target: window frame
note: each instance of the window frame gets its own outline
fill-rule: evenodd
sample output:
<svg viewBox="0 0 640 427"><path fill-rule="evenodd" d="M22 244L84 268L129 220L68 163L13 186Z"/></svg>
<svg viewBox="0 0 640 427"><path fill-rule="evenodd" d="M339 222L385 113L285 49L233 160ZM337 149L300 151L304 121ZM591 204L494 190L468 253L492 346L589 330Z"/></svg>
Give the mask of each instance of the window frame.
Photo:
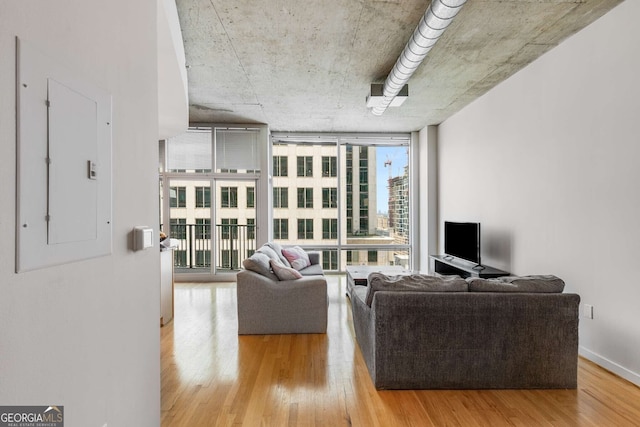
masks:
<svg viewBox="0 0 640 427"><path fill-rule="evenodd" d="M288 177L288 156L284 155L285 156L273 156L273 177Z"/></svg>
<svg viewBox="0 0 640 427"><path fill-rule="evenodd" d="M309 218L297 218L298 230L298 240L313 240L314 232L314 223L313 219ZM303 226L301 231L301 225Z"/></svg>
<svg viewBox="0 0 640 427"><path fill-rule="evenodd" d="M273 208L288 208L288 197L289 187L273 187Z"/></svg>
<svg viewBox="0 0 640 427"><path fill-rule="evenodd" d="M246 207L251 209L256 207L255 206L255 186L247 186L246 189Z"/></svg>
<svg viewBox="0 0 640 427"><path fill-rule="evenodd" d="M220 208L238 208L238 186L220 186L221 192Z"/></svg>
<svg viewBox="0 0 640 427"><path fill-rule="evenodd" d="M302 209L313 209L313 187L298 187L297 190L297 208Z"/></svg>
<svg viewBox="0 0 640 427"><path fill-rule="evenodd" d="M313 156L297 156L297 177L313 177Z"/></svg>
<svg viewBox="0 0 640 427"><path fill-rule="evenodd" d="M195 186L195 208L211 208L211 186Z"/></svg>
<svg viewBox="0 0 640 427"><path fill-rule="evenodd" d="M322 208L327 209L334 209L338 207L337 205L338 191L337 187L322 187Z"/></svg>
<svg viewBox="0 0 640 427"><path fill-rule="evenodd" d="M289 240L289 218L274 218L273 231L273 239L278 240ZM286 224L284 232L283 230L282 224ZM276 227L276 220L278 225ZM285 233L284 237L281 236Z"/></svg>
<svg viewBox="0 0 640 427"><path fill-rule="evenodd" d="M411 219L417 216L415 204L416 196L415 191L419 182L415 175L418 144L418 135L414 133L387 133L383 134L288 132L271 132L271 151L279 156L286 152L290 158L295 157L295 162L297 182L293 174L289 177L290 181L274 180L272 186L288 185L292 188L304 187L318 188L315 219L327 220L333 215L337 216L338 227L337 243L330 242L325 237L334 237L331 224L327 233L318 232L314 242L308 241L311 234L300 224L297 231L301 247L313 250L320 250L337 247L340 269L344 269L347 251L362 252L362 258L367 250L377 249L381 263L387 263L387 257L394 263L405 265L419 265L419 252L412 250L418 230L412 226ZM393 166L408 184L406 207L409 217L405 234L406 238L400 241L388 238L393 236L377 231L379 206L386 211L387 195L383 193L381 198L378 187L387 183L387 168L382 165L385 158L393 160ZM281 218L285 215L294 220L307 219L313 216L303 211L293 212L289 215L272 211L273 216ZM306 194L301 195L300 209L307 209ZM307 178L313 175L313 166L318 170L313 185ZM281 244L296 244L296 235L289 235L289 242ZM403 217L408 214L396 204L396 212L402 212ZM333 174L333 157L335 157L336 176L326 176ZM404 253L404 258L395 258L396 253ZM289 209L295 211L298 200ZM334 200L334 187L337 191L337 196ZM330 147L335 147L333 156ZM277 209L270 202L271 209ZM314 163L309 169L305 166ZM392 203L389 199L389 210ZM297 189L293 197L298 195Z"/></svg>

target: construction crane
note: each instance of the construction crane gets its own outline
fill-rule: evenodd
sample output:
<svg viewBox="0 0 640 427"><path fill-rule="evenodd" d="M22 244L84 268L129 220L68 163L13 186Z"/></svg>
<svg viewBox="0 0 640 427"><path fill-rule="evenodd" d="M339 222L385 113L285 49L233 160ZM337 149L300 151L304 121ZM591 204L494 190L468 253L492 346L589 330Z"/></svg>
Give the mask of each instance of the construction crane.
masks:
<svg viewBox="0 0 640 427"><path fill-rule="evenodd" d="M384 167L388 167L389 177L388 176L389 181L391 180L392 176L392 161L389 157L388 154L384 163Z"/></svg>

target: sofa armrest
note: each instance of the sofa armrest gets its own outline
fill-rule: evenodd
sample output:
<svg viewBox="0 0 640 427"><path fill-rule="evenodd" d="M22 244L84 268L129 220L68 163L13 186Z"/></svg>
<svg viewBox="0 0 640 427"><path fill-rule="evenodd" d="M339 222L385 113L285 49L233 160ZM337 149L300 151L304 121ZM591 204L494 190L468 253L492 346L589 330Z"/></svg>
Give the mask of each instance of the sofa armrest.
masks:
<svg viewBox="0 0 640 427"><path fill-rule="evenodd" d="M320 252L318 251L307 251L311 265L319 264L320 262Z"/></svg>
<svg viewBox="0 0 640 427"><path fill-rule="evenodd" d="M355 334L364 360L371 377L374 379L376 378L375 350L376 342L375 338L376 330L375 317L372 311L372 308L367 305L365 301L367 287L361 286L355 286L351 294L350 299L352 310L352 318Z"/></svg>

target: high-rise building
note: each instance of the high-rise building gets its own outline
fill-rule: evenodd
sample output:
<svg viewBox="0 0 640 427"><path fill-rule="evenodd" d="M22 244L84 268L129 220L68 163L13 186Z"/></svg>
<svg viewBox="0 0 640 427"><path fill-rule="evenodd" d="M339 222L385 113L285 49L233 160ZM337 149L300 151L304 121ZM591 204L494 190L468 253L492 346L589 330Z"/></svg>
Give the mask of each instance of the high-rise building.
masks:
<svg viewBox="0 0 640 427"><path fill-rule="evenodd" d="M396 177L389 178L388 182L389 198L388 224L390 235L393 239L393 244L409 244L409 181L408 166L405 166L403 174ZM395 252L393 256L393 265L401 265L408 269L409 265L409 255L407 250L401 250Z"/></svg>

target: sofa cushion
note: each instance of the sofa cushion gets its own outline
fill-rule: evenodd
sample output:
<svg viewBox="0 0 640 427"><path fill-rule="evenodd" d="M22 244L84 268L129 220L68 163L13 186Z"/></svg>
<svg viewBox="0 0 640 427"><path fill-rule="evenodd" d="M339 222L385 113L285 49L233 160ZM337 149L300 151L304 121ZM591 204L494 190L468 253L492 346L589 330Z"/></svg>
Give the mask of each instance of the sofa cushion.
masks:
<svg viewBox="0 0 640 427"><path fill-rule="evenodd" d="M271 259L270 262L271 267L278 279L282 281L287 280L293 280L298 279L303 277L301 273L294 269L294 268L283 265L280 261L278 261Z"/></svg>
<svg viewBox="0 0 640 427"><path fill-rule="evenodd" d="M308 255L303 249L298 246L287 248L283 248L282 253L287 259L293 268L297 270L301 270L311 265L311 263Z"/></svg>
<svg viewBox="0 0 640 427"><path fill-rule="evenodd" d="M320 275L324 275L324 272L321 264L311 264L311 265L299 271L303 276Z"/></svg>
<svg viewBox="0 0 640 427"><path fill-rule="evenodd" d="M248 258L243 261L243 267L247 270L253 271L264 276L273 280L278 280L277 276L271 271L270 258L265 254L260 252L256 252Z"/></svg>
<svg viewBox="0 0 640 427"><path fill-rule="evenodd" d="M365 302L370 307L376 291L402 291L425 292L468 292L468 283L459 276L447 276L439 277L420 274L389 276L375 271L368 276L368 288Z"/></svg>
<svg viewBox="0 0 640 427"><path fill-rule="evenodd" d="M553 275L532 275L528 276L508 276L490 279L474 278L467 278L470 292L510 292L533 293L562 293L565 285L563 280Z"/></svg>
<svg viewBox="0 0 640 427"><path fill-rule="evenodd" d="M288 266L286 267L291 267L291 266L289 262L282 252L282 247L279 243L273 242L268 242L263 245L264 246L271 248L278 256L283 265Z"/></svg>

